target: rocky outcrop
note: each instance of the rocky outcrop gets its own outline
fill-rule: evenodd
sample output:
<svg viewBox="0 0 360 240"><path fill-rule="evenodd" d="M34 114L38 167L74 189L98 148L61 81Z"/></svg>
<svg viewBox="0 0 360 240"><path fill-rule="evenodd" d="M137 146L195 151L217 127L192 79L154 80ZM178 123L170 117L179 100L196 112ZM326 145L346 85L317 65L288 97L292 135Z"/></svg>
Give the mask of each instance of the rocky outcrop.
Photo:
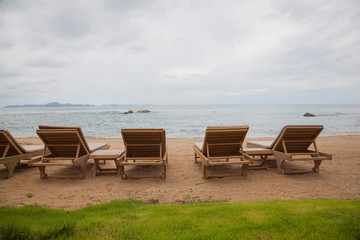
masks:
<svg viewBox="0 0 360 240"><path fill-rule="evenodd" d="M137 113L148 113L152 111L149 110L138 110ZM130 114L135 112L133 110L129 110L129 111L123 113L126 114Z"/></svg>
<svg viewBox="0 0 360 240"><path fill-rule="evenodd" d="M152 111L149 110L138 110L137 113L148 113Z"/></svg>
<svg viewBox="0 0 360 240"><path fill-rule="evenodd" d="M307 117L315 117L315 115L307 112L308 113L306 113L302 116Z"/></svg>
<svg viewBox="0 0 360 240"><path fill-rule="evenodd" d="M129 110L129 111L123 113L125 114L129 114L133 113L133 110Z"/></svg>

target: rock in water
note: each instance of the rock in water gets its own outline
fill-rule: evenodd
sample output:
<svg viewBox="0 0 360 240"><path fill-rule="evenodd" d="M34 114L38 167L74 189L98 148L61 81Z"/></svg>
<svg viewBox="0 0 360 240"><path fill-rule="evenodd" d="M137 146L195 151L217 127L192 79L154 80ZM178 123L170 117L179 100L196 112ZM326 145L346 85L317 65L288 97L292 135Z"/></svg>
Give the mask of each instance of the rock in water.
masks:
<svg viewBox="0 0 360 240"><path fill-rule="evenodd" d="M125 114L129 114L133 113L133 110L129 110L129 111L123 113Z"/></svg>
<svg viewBox="0 0 360 240"><path fill-rule="evenodd" d="M141 113L148 113L152 111L148 110L139 110L136 112Z"/></svg>
<svg viewBox="0 0 360 240"><path fill-rule="evenodd" d="M308 113L306 113L302 116L307 117L315 117L315 115L307 112Z"/></svg>

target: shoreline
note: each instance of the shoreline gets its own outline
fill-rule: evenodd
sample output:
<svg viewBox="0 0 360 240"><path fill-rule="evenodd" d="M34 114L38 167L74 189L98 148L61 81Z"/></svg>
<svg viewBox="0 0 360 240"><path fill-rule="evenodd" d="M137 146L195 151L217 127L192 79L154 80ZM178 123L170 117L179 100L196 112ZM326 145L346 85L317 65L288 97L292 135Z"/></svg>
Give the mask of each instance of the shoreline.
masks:
<svg viewBox="0 0 360 240"><path fill-rule="evenodd" d="M222 178L202 179L201 164L195 164L193 159L194 153L192 148L193 142L204 138L167 138L167 148L169 156L168 173L166 180L148 178L123 180L114 174L110 174L93 177L94 161L89 159L87 166L86 179L40 179L38 168L21 165L16 167L14 176L9 179L0 179L0 206L12 206L39 205L57 209L71 210L91 205L109 202L115 200L137 199L149 203L158 203L162 204L215 201L227 201L232 202L262 200L285 200L311 198L341 199L360 198L360 150L359 146L360 135L337 135L333 136L318 136L317 143L319 150L333 155L333 161L323 161L320 167L320 173L289 175L283 175L277 174L275 161L271 160L268 162L269 170L249 170L247 178L241 176ZM123 149L123 142L121 138L86 138L90 142L107 142L111 145L110 149ZM142 173L156 174L162 170L156 167L135 167L127 170L129 174L142 175ZM50 173L71 174L78 174L80 170L64 167L48 167L46 171ZM38 137L31 138L15 138L23 145L42 143ZM212 167L211 171L239 171L237 167L225 167ZM301 162L289 162L296 168L308 168L313 164ZM5 166L0 164L0 174L4 175L6 171ZM245 140L266 139L272 139L271 138L248 138ZM107 161L106 166L113 166L113 162ZM30 193L33 197L28 197Z"/></svg>
<svg viewBox="0 0 360 240"><path fill-rule="evenodd" d="M360 134L349 134L331 135L325 135L319 134L321 135L317 137L319 138L328 137L339 137L356 136L360 136ZM85 136L86 139L109 139L122 139L120 133L119 137L91 137ZM267 139L273 139L277 137L277 135L275 135L271 137L246 137L245 140ZM166 137L166 139L202 139L205 137L203 136L201 137ZM20 139L20 140L33 139L37 139L40 138L36 136L26 137L18 137L14 136L17 140Z"/></svg>

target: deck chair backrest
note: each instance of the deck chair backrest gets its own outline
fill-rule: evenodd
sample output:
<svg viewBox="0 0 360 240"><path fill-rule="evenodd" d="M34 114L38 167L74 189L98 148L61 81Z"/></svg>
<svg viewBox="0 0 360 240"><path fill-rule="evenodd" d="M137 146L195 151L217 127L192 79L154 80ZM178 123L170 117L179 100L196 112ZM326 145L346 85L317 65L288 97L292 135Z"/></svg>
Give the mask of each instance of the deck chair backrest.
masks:
<svg viewBox="0 0 360 240"><path fill-rule="evenodd" d="M272 149L280 152L284 152L283 141L284 140L286 145L286 149L288 153L299 153L306 152L309 148L314 142L317 137L323 129L323 125L290 125L284 127L275 141Z"/></svg>
<svg viewBox="0 0 360 240"><path fill-rule="evenodd" d="M202 151L205 156L210 157L233 156L239 155L244 140L248 131L249 127L247 126L230 126L228 127L207 127L204 140L203 145Z"/></svg>
<svg viewBox="0 0 360 240"><path fill-rule="evenodd" d="M90 149L88 145L84 135L82 131L80 126L60 126L44 125L39 125L39 129L49 129L47 130L56 129L76 129L78 131L79 135L84 143L85 146L88 152L89 151L90 153Z"/></svg>
<svg viewBox="0 0 360 240"><path fill-rule="evenodd" d="M125 147L126 157L132 157L136 158L137 157L141 158L152 157L159 157L163 158L166 152L166 138L164 129L122 129L121 131Z"/></svg>
<svg viewBox="0 0 360 240"><path fill-rule="evenodd" d="M26 151L16 140L7 130L0 130L0 158L12 156L26 153Z"/></svg>
<svg viewBox="0 0 360 240"><path fill-rule="evenodd" d="M89 152L84 142L77 129L40 129L36 131L38 135L44 143L46 147L50 150L51 154L56 157L78 157L83 156L89 153Z"/></svg>

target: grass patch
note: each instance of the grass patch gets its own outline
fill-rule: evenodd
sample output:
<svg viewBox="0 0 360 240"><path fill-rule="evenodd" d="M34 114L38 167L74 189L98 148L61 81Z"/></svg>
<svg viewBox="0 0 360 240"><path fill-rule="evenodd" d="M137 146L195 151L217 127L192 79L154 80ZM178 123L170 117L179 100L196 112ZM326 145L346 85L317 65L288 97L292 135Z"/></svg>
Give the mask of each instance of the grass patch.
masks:
<svg viewBox="0 0 360 240"><path fill-rule="evenodd" d="M92 206L69 212L44 208L36 206L28 206L20 208L0 208L0 239L7 239L360 239L360 199L353 200L304 200L239 202L235 203L221 202L201 203L174 205L150 205L135 201L117 201L105 204Z"/></svg>
<svg viewBox="0 0 360 240"><path fill-rule="evenodd" d="M33 194L32 193L28 193L26 194L27 198L32 198L33 196Z"/></svg>

